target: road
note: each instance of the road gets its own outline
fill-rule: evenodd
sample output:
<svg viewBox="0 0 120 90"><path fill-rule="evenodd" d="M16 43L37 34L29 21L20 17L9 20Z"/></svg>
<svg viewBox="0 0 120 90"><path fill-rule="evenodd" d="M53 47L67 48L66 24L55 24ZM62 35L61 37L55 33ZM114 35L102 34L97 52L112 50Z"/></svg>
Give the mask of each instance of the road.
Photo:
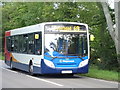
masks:
<svg viewBox="0 0 120 90"><path fill-rule="evenodd" d="M109 81L98 79L97 79L81 76L76 75L72 76L68 76L52 75L37 75L33 76L27 75L29 74L23 71L17 70L10 70L8 66L6 66L0 59L0 65L1 69L0 70L2 73L2 75L0 74L1 75L0 80L2 79L2 88L118 88L118 82Z"/></svg>

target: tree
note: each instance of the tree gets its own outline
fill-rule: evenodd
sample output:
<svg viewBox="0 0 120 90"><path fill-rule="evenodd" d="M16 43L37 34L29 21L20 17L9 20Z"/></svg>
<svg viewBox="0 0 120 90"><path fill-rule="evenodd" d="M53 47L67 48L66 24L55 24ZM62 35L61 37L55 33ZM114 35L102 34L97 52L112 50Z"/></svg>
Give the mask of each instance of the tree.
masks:
<svg viewBox="0 0 120 90"><path fill-rule="evenodd" d="M119 22L119 18L118 17L120 13L120 7L119 9L120 5L120 2L116 2L115 5L115 11L116 13L115 15L116 19L115 17L116 21L116 28L114 31L113 24L109 11L108 7L106 3L107 2L101 2L103 9L106 19L107 22L108 30L115 44L116 50L118 56L120 55L120 32L119 28L120 30ZM118 57L118 62L120 65L120 59L119 61L120 58Z"/></svg>
<svg viewBox="0 0 120 90"><path fill-rule="evenodd" d="M18 28L31 25L33 24L37 24L43 22L49 22L56 21L54 22L61 21L76 22L87 23L89 26L89 32L95 36L95 41L94 41L90 43L92 48L91 55L92 62L94 62L94 61L98 63L100 67L101 68L106 69L104 68L111 69L113 68L111 67L115 67L117 66L115 60L116 60L114 46L112 41L110 37L108 32L107 32L104 14L102 10L103 10L100 3L94 2L89 2L91 3L85 2L39 2L29 3L31 2L23 3L17 3L14 2L10 3L5 3L2 10L3 14L4 14L2 18L3 18L3 29L4 31L16 28ZM101 62L97 62L98 57L99 58L101 59ZM111 65L109 64L114 63ZM14 10L14 14L13 12ZM109 38L109 42L108 40Z"/></svg>
<svg viewBox="0 0 120 90"><path fill-rule="evenodd" d="M116 49L116 50L118 57L118 61L120 65L120 17L119 19L120 15L120 0L119 2L115 2L115 16L116 22L115 35Z"/></svg>
<svg viewBox="0 0 120 90"><path fill-rule="evenodd" d="M2 11L1 13L2 7L2 3L0 1L0 43L1 41L0 48L0 54L2 51Z"/></svg>

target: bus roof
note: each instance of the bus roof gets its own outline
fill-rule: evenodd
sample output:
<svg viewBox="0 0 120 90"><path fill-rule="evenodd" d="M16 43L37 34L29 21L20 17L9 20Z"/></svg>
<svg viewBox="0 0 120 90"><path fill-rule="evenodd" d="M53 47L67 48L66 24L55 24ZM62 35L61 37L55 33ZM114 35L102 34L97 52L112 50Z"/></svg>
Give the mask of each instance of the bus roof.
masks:
<svg viewBox="0 0 120 90"><path fill-rule="evenodd" d="M88 25L84 23L72 22L45 22L41 23L33 25L28 26L15 29L9 30L8 31L18 30L19 29L23 29L27 28L34 27L41 25L50 24L75 24L86 25L84 26ZM7 32L7 31L6 30L6 32Z"/></svg>
<svg viewBox="0 0 120 90"><path fill-rule="evenodd" d="M84 26L88 27L87 24L75 22L44 22L42 23L41 23L34 25L23 27L11 30L5 32L11 32L11 35L15 35L28 33L40 31L42 31L42 29L39 29L44 27L41 27L47 24L73 24L86 25Z"/></svg>

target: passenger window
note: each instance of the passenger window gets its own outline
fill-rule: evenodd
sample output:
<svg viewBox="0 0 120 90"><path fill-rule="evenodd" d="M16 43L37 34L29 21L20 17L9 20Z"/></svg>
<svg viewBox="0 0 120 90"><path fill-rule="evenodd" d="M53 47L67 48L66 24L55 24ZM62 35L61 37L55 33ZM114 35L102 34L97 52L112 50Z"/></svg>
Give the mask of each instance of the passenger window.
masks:
<svg viewBox="0 0 120 90"><path fill-rule="evenodd" d="M84 55L87 55L88 53L88 48L87 44L88 46L87 41L87 37L84 36L83 38L84 40Z"/></svg>
<svg viewBox="0 0 120 90"><path fill-rule="evenodd" d="M6 43L8 52L9 51L11 51L11 38L10 37L6 37Z"/></svg>
<svg viewBox="0 0 120 90"><path fill-rule="evenodd" d="M34 35L35 41L35 54L37 55L41 55L42 53L42 33L40 31L39 33L35 33Z"/></svg>
<svg viewBox="0 0 120 90"><path fill-rule="evenodd" d="M15 47L14 42L14 36L12 36L11 39L11 51L14 51L14 45Z"/></svg>
<svg viewBox="0 0 120 90"><path fill-rule="evenodd" d="M24 39L23 41L23 35L20 35L19 38L19 52L22 53L23 49L23 43Z"/></svg>
<svg viewBox="0 0 120 90"><path fill-rule="evenodd" d="M22 43L23 41L22 51L21 49L22 53L27 53L28 41L28 35L26 34L24 35L23 36L23 40Z"/></svg>
<svg viewBox="0 0 120 90"><path fill-rule="evenodd" d="M19 50L19 37L18 36L14 36L14 52L18 52Z"/></svg>
<svg viewBox="0 0 120 90"><path fill-rule="evenodd" d="M34 52L34 34L32 33L33 34L28 34L28 54L34 54L35 50Z"/></svg>

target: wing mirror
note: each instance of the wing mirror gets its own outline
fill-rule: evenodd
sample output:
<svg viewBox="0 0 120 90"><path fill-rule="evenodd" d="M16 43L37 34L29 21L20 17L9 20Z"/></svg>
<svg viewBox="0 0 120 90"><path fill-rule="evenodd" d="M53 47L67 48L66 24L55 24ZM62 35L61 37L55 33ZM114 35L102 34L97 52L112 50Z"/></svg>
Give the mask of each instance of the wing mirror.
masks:
<svg viewBox="0 0 120 90"><path fill-rule="evenodd" d="M90 34L90 41L94 41L95 38L93 34Z"/></svg>

